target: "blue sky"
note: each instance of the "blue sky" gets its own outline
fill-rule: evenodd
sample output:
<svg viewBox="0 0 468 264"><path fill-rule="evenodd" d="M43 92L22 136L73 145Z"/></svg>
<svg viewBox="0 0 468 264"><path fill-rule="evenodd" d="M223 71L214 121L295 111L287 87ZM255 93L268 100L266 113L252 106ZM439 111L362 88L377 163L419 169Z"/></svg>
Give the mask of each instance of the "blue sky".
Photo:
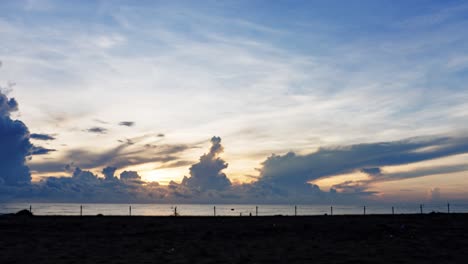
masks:
<svg viewBox="0 0 468 264"><path fill-rule="evenodd" d="M304 168L300 160L314 160L326 150L348 148L361 150L359 143L378 148L381 141L391 145L427 139L427 151L463 143L467 119L468 19L468 3L464 1L131 1L77 1L27 0L0 2L0 29L0 85L5 98L16 98L20 111L8 110L8 119L24 121L30 133L52 136L48 141L38 136L30 138L32 144L54 151L25 158L34 184L44 183L50 177L70 177L72 171L64 169L78 167L101 177L100 171L107 166L115 166L118 174L125 170L137 171L144 182L158 182L164 186L172 182L180 184L207 149L213 136L221 136L225 150L221 158L230 165L209 175L217 179L226 177L234 184L264 184L273 167L285 174L299 173L300 183L282 175L267 184L286 181L320 187L321 191L355 192L361 199L393 200L403 196L407 199L427 199L433 189L448 199L465 199L467 183L463 176L468 157L465 152L451 149L443 154L430 153L419 160L396 161L395 157L347 166L336 164L341 170L313 174L326 168L316 163L313 168ZM271 164L272 159L283 164L283 160L291 160L284 169ZM373 168L381 178L365 172ZM331 151L337 158L348 153ZM440 138L451 138L440 146ZM273 153L283 158L270 159ZM403 154L390 148L389 153Z"/></svg>

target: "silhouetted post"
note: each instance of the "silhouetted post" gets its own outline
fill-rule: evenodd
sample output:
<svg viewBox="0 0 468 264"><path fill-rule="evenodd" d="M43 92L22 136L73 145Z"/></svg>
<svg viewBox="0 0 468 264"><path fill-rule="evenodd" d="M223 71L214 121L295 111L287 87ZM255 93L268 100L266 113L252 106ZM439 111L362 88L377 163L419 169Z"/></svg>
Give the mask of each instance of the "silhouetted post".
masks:
<svg viewBox="0 0 468 264"><path fill-rule="evenodd" d="M32 206L30 204L29 210L32 214Z"/></svg>
<svg viewBox="0 0 468 264"><path fill-rule="evenodd" d="M214 216L216 216L216 207L215 205L213 209L214 211Z"/></svg>
<svg viewBox="0 0 468 264"><path fill-rule="evenodd" d="M363 214L366 215L366 206L364 206L363 209Z"/></svg>
<svg viewBox="0 0 468 264"><path fill-rule="evenodd" d="M297 216L297 206L294 207L295 212L295 216Z"/></svg>
<svg viewBox="0 0 468 264"><path fill-rule="evenodd" d="M133 215L132 214L132 209L130 205L129 207L129 216Z"/></svg>
<svg viewBox="0 0 468 264"><path fill-rule="evenodd" d="M392 205L392 215L394 215L394 207Z"/></svg>
<svg viewBox="0 0 468 264"><path fill-rule="evenodd" d="M82 216L82 209L83 209L81 204L80 207L80 216Z"/></svg>
<svg viewBox="0 0 468 264"><path fill-rule="evenodd" d="M423 206L424 205L420 204L420 214L423 214Z"/></svg>
<svg viewBox="0 0 468 264"><path fill-rule="evenodd" d="M258 216L258 206L256 206L256 216Z"/></svg>
<svg viewBox="0 0 468 264"><path fill-rule="evenodd" d="M177 216L177 207L174 207L174 216Z"/></svg>
<svg viewBox="0 0 468 264"><path fill-rule="evenodd" d="M333 206L331 206L330 209L330 215L333 215Z"/></svg>
<svg viewBox="0 0 468 264"><path fill-rule="evenodd" d="M447 213L450 214L450 203L447 203Z"/></svg>

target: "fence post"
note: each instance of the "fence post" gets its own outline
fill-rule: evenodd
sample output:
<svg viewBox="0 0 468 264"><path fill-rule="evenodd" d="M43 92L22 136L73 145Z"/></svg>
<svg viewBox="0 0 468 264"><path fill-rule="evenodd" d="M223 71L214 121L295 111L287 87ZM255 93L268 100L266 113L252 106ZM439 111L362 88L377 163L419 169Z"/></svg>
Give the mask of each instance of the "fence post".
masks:
<svg viewBox="0 0 468 264"><path fill-rule="evenodd" d="M394 215L394 207L392 205L392 215Z"/></svg>
<svg viewBox="0 0 468 264"><path fill-rule="evenodd" d="M258 206L256 206L256 216L258 216Z"/></svg>
<svg viewBox="0 0 468 264"><path fill-rule="evenodd" d="M130 205L129 207L129 216L133 215L132 214L132 209Z"/></svg>
<svg viewBox="0 0 468 264"><path fill-rule="evenodd" d="M297 206L294 206L295 214L296 217L297 215Z"/></svg>
<svg viewBox="0 0 468 264"><path fill-rule="evenodd" d="M82 216L82 205L80 205L80 216Z"/></svg>
<svg viewBox="0 0 468 264"><path fill-rule="evenodd" d="M177 216L177 206L175 206L174 209L174 216Z"/></svg>
<svg viewBox="0 0 468 264"><path fill-rule="evenodd" d="M450 214L450 203L447 203L447 213Z"/></svg>
<svg viewBox="0 0 468 264"><path fill-rule="evenodd" d="M423 206L424 205L420 204L420 214L423 214Z"/></svg>
<svg viewBox="0 0 468 264"><path fill-rule="evenodd" d="M333 215L333 206L331 206L330 209L330 214Z"/></svg>
<svg viewBox="0 0 468 264"><path fill-rule="evenodd" d="M216 216L216 207L215 205L213 209L214 212L214 216Z"/></svg>
<svg viewBox="0 0 468 264"><path fill-rule="evenodd" d="M30 205L29 210L32 214L32 205Z"/></svg>
<svg viewBox="0 0 468 264"><path fill-rule="evenodd" d="M363 209L363 214L366 215L366 206L364 206Z"/></svg>

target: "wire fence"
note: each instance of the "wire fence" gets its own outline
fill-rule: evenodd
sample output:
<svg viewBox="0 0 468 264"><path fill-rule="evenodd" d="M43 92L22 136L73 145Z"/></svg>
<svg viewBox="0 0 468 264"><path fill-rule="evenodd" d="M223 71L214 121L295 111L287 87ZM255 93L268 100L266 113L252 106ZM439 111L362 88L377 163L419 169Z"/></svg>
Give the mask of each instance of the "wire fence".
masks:
<svg viewBox="0 0 468 264"><path fill-rule="evenodd" d="M335 205L331 206L321 205L248 205L226 204L218 205L196 204L181 204L177 205L163 204L134 204L130 205L124 204L61 204L39 203L28 204L24 203L8 203L6 204L0 204L0 214L11 214L25 209L30 211L35 215L58 215L73 216L82 215L82 216L103 214L101 215L140 216L248 216L273 216L277 215L286 216L340 215L415 214L442 213L468 213L468 204L452 203L403 204L391 205Z"/></svg>

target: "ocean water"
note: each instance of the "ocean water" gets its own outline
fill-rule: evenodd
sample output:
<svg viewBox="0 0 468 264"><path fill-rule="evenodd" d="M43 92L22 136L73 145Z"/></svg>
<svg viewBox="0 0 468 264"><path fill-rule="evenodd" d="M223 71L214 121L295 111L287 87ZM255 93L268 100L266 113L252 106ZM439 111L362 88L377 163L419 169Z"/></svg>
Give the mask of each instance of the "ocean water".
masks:
<svg viewBox="0 0 468 264"><path fill-rule="evenodd" d="M200 204L107 204L91 203L87 204L71 203L0 203L0 214L14 213L20 210L31 208L34 215L80 215L80 207L82 207L82 215L95 215L99 214L108 215L129 215L131 205L131 214L145 216L166 216L173 215L176 208L178 215L185 216L214 216L214 207L216 207L216 215L221 216L247 216L251 214L255 217L257 210L259 216L278 215L290 216L295 214L300 215L318 215L331 214L332 209L334 215L364 214L364 206L350 205L336 205L332 206L322 205L264 205L234 204L220 204L216 205ZM393 205L395 214L409 214L420 213L421 208L419 204L407 204L403 205ZM392 214L392 205L371 205L365 207L366 214ZM446 213L448 209L447 203L423 204L423 213L438 212ZM450 212L463 213L468 213L468 204L450 204Z"/></svg>

